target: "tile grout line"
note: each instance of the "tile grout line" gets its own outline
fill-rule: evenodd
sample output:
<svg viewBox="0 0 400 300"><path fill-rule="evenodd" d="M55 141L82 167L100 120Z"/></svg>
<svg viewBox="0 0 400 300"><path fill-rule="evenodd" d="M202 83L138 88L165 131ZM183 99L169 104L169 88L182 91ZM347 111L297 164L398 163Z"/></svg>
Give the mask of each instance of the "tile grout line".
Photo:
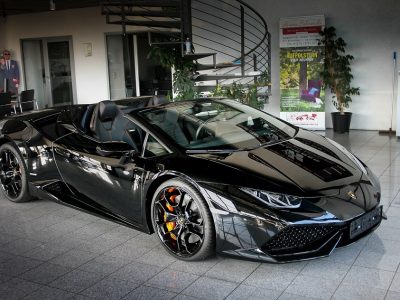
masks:
<svg viewBox="0 0 400 300"><path fill-rule="evenodd" d="M78 295L80 293L96 284L102 280L106 278L111 274L103 276L102 276L100 280L81 291L77 293L62 289L63 288L54 287L50 285L52 283L64 276L78 270L83 272L97 274L103 275L99 273L97 273L91 272L80 269L80 267L94 260L104 254L93 253L95 252L91 252L89 253L99 254L95 257L94 257L86 262L74 268L71 268L71 270L55 278L51 281L47 283L40 283L30 280L18 277L28 272L45 264L45 263L65 267L65 266L52 263L48 262L52 259L46 261L42 261L42 263L16 276L13 277L16 278L44 286L51 288L55 288L64 291ZM54 258L61 256L66 253L73 250L78 250L77 247L73 247L75 248L70 249L55 257ZM27 257L20 255L15 255L18 256L22 256L22 257L36 260L38 260L33 258ZM28 294L23 297L30 295ZM33 293L37 291L35 289L35 291ZM117 271L116 269L115 272Z"/></svg>
<svg viewBox="0 0 400 300"><path fill-rule="evenodd" d="M393 283L394 279L395 279L396 275L400 270L400 264L399 264L395 272L394 271L394 275L389 285L388 289L387 289L385 294L384 299L386 299L389 292L390 292L390 288Z"/></svg>
<svg viewBox="0 0 400 300"><path fill-rule="evenodd" d="M206 271L202 274L200 275L188 272L183 272L185 273L189 273L189 274L198 276L199 277L195 280L180 292L178 293L177 294L174 298L178 297L180 295L188 296L190 295L183 294L183 291L187 288L189 287L196 282L205 275L205 272L206 274L208 270ZM217 261L209 270L219 263L221 261ZM215 255L215 257L219 256L217 255L219 254ZM191 297L193 297L192 295ZM195 298L197 298L196 296Z"/></svg>
<svg viewBox="0 0 400 300"><path fill-rule="evenodd" d="M239 286L243 284L247 278L248 278L262 266L262 261L255 269L238 284L226 297L223 298L226 299L233 293L237 290Z"/></svg>
<svg viewBox="0 0 400 300"><path fill-rule="evenodd" d="M301 273L304 269L309 263L310 262L307 262L296 275L286 287L281 293L278 297L277 299L279 299L287 290L296 279L297 278L298 278ZM299 295L297 296L301 296L303 295ZM297 295L296 293L295 295Z"/></svg>
<svg viewBox="0 0 400 300"><path fill-rule="evenodd" d="M371 234L370 234L367 239L366 243L365 243L360 251L356 257L348 270L345 275L340 282L333 293L330 299L333 299L334 296L350 271L355 265L354 265L361 253L364 249L366 245L370 239L371 238ZM366 268L373 269L375 268L363 267Z"/></svg>
<svg viewBox="0 0 400 300"><path fill-rule="evenodd" d="M97 284L101 281L107 278L110 278L113 274L122 269L128 265L132 263L138 259L136 257L135 259L115 270L111 273L105 276L98 281L92 285L91 285L79 292L80 295L82 295L81 293L87 290ZM145 284L147 282L143 282L130 291L125 295L123 297L127 296L129 294ZM143 255L145 255L152 251L155 247L152 248L148 250L150 251L145 252ZM150 278L152 278L157 275L165 269L166 267L152 277ZM115 247L107 251L110 251L118 247L119 245ZM135 238L136 237L132 237L132 238L127 241L129 241ZM87 263L93 260L95 259L93 259L87 262ZM121 245L124 243L120 244ZM92 273L94 272L89 272Z"/></svg>

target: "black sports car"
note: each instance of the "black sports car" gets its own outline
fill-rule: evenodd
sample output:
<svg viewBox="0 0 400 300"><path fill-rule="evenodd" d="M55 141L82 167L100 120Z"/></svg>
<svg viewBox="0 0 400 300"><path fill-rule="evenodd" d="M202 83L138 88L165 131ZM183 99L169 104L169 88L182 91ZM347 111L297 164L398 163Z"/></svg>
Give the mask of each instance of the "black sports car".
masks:
<svg viewBox="0 0 400 300"><path fill-rule="evenodd" d="M156 232L167 252L185 261L203 259L215 252L274 262L281 262L306 259L329 255L336 247L345 246L372 232L381 223L380 185L376 177L362 162L340 145L320 135L295 127L268 114L231 100L223 99L203 99L154 105L156 98L143 97L42 110L0 121L0 175L2 191L9 200L16 202L28 201L33 197L47 198L103 217L148 233Z"/></svg>

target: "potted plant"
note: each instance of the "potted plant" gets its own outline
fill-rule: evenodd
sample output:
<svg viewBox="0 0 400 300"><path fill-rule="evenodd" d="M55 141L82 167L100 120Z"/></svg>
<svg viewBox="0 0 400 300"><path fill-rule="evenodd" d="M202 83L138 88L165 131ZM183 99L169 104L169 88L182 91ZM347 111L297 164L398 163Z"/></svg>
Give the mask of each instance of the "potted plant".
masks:
<svg viewBox="0 0 400 300"><path fill-rule="evenodd" d="M350 65L354 58L351 54L346 54L345 48L347 44L345 42L342 38L336 36L336 29L333 27L328 27L320 32L321 38L319 42L324 48L325 55L324 60L324 68L321 74L323 79L325 88L329 88L332 94L332 101L338 112L332 112L332 120L334 132L338 132L341 133L349 131L352 113L350 112L345 112L345 108L349 108L349 104L352 100L351 95L360 95L359 88L350 86L353 78Z"/></svg>
<svg viewBox="0 0 400 300"><path fill-rule="evenodd" d="M173 88L176 95L176 100L186 100L195 98L197 94L194 81L191 79L195 71L195 65L193 61L187 60L182 56L181 49L177 47L173 48L161 47L153 45L150 49L148 56L149 59L154 59L158 61L163 67L169 69L174 68L173 81Z"/></svg>

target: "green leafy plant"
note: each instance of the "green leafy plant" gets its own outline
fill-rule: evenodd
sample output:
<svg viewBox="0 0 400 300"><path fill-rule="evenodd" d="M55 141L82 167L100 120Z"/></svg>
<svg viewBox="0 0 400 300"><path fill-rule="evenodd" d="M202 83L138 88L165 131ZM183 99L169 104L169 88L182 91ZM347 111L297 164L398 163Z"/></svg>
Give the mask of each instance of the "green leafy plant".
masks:
<svg viewBox="0 0 400 300"><path fill-rule="evenodd" d="M174 68L173 85L174 93L177 95L175 99L180 100L192 99L198 97L198 93L196 89L195 84L192 78L196 70L196 64L192 61L185 60L182 56L180 48L169 48L154 46L152 46L148 55L149 58L157 60L164 68ZM217 85L212 93L214 97L225 97L237 100L241 102L260 109L264 106L264 100L260 100L258 96L258 88L268 86L270 85L270 78L267 72L264 72L255 83L245 85L234 83L232 85L226 86Z"/></svg>
<svg viewBox="0 0 400 300"><path fill-rule="evenodd" d="M329 88L333 96L333 103L337 110L342 114L344 114L344 110L349 107L349 104L352 100L351 95L360 95L359 87L352 87L351 84L353 77L350 66L351 62L354 58L352 55L346 53L345 49L347 45L344 40L336 35L336 29L333 27L328 27L320 32L321 37L319 44L323 46L325 55L324 62L324 68L321 73L324 83L324 87Z"/></svg>
<svg viewBox="0 0 400 300"><path fill-rule="evenodd" d="M236 83L232 83L231 85L225 86L217 85L212 93L214 97L225 97L229 99L232 99L259 109L262 109L264 105L264 101L260 101L258 95L258 87L260 87L259 83L244 85Z"/></svg>
<svg viewBox="0 0 400 300"><path fill-rule="evenodd" d="M177 100L193 99L197 96L197 92L195 86L194 81L191 79L194 73L195 69L195 65L193 61L185 60L182 56L180 48L173 48L159 47L153 45L150 50L148 57L152 59L158 60L161 65L166 68L174 68L173 81L173 89Z"/></svg>

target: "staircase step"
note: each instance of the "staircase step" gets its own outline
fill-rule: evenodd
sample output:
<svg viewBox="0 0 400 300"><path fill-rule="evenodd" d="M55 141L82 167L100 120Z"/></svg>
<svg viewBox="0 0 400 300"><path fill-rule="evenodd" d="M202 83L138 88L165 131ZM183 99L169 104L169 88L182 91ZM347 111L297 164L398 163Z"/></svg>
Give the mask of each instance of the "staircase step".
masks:
<svg viewBox="0 0 400 300"><path fill-rule="evenodd" d="M242 65L240 63L226 62L224 63L220 63L215 65L215 66L212 64L197 64L196 70L205 70L218 69L234 67L238 67Z"/></svg>
<svg viewBox="0 0 400 300"><path fill-rule="evenodd" d="M193 80L197 82L200 81L218 80L233 79L238 79L250 77L260 76L262 74L258 72L253 73L255 74L251 73L245 74L244 75L238 74L201 74L193 76Z"/></svg>
<svg viewBox="0 0 400 300"><path fill-rule="evenodd" d="M179 41L172 41L170 42L151 42L150 46L155 46L170 47L174 47L179 46L183 43Z"/></svg>
<svg viewBox="0 0 400 300"><path fill-rule="evenodd" d="M180 5L180 1L172 0L167 1L157 0L140 0L138 1L107 1L103 2L104 7L105 6L116 6L121 7L122 3L125 7L179 7Z"/></svg>
<svg viewBox="0 0 400 300"><path fill-rule="evenodd" d="M191 54L186 54L184 55L184 59L188 61L201 59L202 58L213 56L217 54L218 53L195 53Z"/></svg>
<svg viewBox="0 0 400 300"><path fill-rule="evenodd" d="M126 16L137 16L142 17L140 16L147 17L159 17L180 18L180 13L177 11L163 11L159 10L157 11L125 11L124 14ZM122 12L118 11L110 11L106 9L105 8L102 12L103 15L107 15L122 16Z"/></svg>
<svg viewBox="0 0 400 300"><path fill-rule="evenodd" d="M125 24L128 25L135 26L154 27L171 28L175 28L180 29L181 27L181 22L179 21L150 21L130 20L129 19L124 21ZM120 25L123 23L122 19L117 21L109 21L108 24L111 24Z"/></svg>

